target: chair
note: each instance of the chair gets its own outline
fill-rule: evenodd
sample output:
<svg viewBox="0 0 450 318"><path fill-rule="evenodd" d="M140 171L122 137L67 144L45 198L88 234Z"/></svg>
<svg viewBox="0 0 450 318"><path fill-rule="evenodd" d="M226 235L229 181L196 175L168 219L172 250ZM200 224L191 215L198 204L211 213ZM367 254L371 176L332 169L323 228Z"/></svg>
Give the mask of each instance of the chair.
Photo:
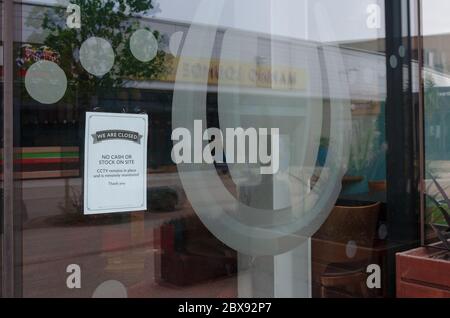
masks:
<svg viewBox="0 0 450 318"><path fill-rule="evenodd" d="M386 180L381 180L377 181L369 181L368 183L369 193L385 192L387 187L387 183Z"/></svg>
<svg viewBox="0 0 450 318"><path fill-rule="evenodd" d="M196 216L190 216L167 223L162 226L160 230L161 249L160 260L161 279L166 282L179 286L185 286L197 284L205 281L222 277L233 276L237 271L237 253L217 239L201 222Z"/></svg>
<svg viewBox="0 0 450 318"><path fill-rule="evenodd" d="M321 297L370 297L370 292L366 285L366 281L367 275L365 270L370 261L370 256L366 252L362 254L360 247L368 248L373 247L376 237L378 220L380 212L381 203L365 203L347 202L342 205L335 206L329 217L319 230L313 237L313 258L324 264L322 273L319 273L320 294ZM352 255L348 255L347 251L349 242L356 245ZM316 265L316 269L320 267Z"/></svg>

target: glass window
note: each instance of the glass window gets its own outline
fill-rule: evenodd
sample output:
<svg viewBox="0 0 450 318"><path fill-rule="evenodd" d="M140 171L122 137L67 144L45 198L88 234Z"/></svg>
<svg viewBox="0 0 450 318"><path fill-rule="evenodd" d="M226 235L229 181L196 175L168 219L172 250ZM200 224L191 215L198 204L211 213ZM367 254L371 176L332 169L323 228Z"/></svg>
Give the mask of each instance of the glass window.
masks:
<svg viewBox="0 0 450 318"><path fill-rule="evenodd" d="M402 47L392 56L390 41L392 35L384 0L247 0L151 0L118 1L72 0L39 0L14 5L19 27L15 39L15 118L21 122L15 136L21 148L16 159L20 164L22 223L22 292L25 297L349 297L391 297L394 283L393 250L397 243L388 237L397 228L389 223L396 197L388 193L397 168L391 162L403 160L389 155L388 139L395 142L396 129L388 132L396 104L387 105L392 86L388 86L388 71L406 69L401 63L411 48ZM428 148L441 156L446 145L435 136L445 136L444 128L435 123ZM446 54L429 45L428 59L444 77ZM143 197L138 209L118 202L128 202ZM371 269L375 268L376 285L366 284ZM100 200L96 210L91 210L94 200Z"/></svg>
<svg viewBox="0 0 450 318"><path fill-rule="evenodd" d="M446 199L448 193L447 176L449 169L447 165L450 158L448 143L450 132L446 124L450 118L448 111L450 93L449 88L449 56L450 50L448 39L449 26L443 13L449 6L446 1L428 0L423 2L423 49L424 61L423 70L424 100L425 178L425 196L426 202L424 217L425 229L424 238L427 243L440 246L439 243L450 226L450 218L448 214L448 203Z"/></svg>

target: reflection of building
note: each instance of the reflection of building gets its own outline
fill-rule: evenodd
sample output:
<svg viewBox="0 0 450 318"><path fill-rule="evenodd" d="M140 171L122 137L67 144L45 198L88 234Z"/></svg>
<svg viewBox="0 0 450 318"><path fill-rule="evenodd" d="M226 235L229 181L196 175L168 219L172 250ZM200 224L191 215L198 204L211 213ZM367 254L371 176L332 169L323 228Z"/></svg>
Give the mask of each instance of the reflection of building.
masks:
<svg viewBox="0 0 450 318"><path fill-rule="evenodd" d="M340 49L345 68L345 74L326 74L323 52L328 47L317 43L288 38L276 37L231 29L219 29L211 59L190 57L184 59L183 65L178 65L178 59L171 55L167 41L174 32L186 33L191 25L154 19L143 19L141 23L159 32L164 36L159 48L166 53L164 72L151 79L139 78L128 78L122 88L112 90L103 96L98 96L98 105L109 111L121 111L122 107L139 108L150 114L151 123L150 146L149 155L150 169L171 164L170 148L172 93L176 75L179 70L177 80L189 90L195 90L202 72L208 72L208 106L211 114L216 113L218 94L224 94L237 83L248 96L264 96L278 94L277 101L284 100L276 111L281 116L292 116L305 100L317 99L325 101L331 98L341 98L341 96L329 96L328 82L348 81L355 126L372 127L386 99L386 60L384 54L379 53L381 44L376 42L361 42L344 45ZM81 104L62 101L54 105L42 105L25 96L21 102L23 147L77 147L83 137L80 125ZM29 61L19 65L19 78L23 77L25 68L30 65L29 60L59 56L49 48L41 49L47 33L41 29L43 13L53 9L42 6L22 5L21 17L25 23L20 35L16 34L17 42L23 43L22 57L18 57L18 61ZM76 170L78 160L73 155L73 148L55 148L50 155L42 158L33 165L24 164L24 170ZM429 72L438 83L448 78L440 74ZM226 47L226 38L240 44L239 48ZM212 114L210 125L219 126L217 117ZM260 109L255 105L250 112L259 113ZM25 159L33 155L25 154L23 163L29 163ZM41 132L39 138L33 133L37 130ZM27 148L26 153L36 151ZM66 156L72 159L68 164ZM380 130L378 134L385 135Z"/></svg>
<svg viewBox="0 0 450 318"><path fill-rule="evenodd" d="M427 154L427 160L437 160L441 161L446 160L450 160L450 147L449 143L450 139L450 125L448 124L450 121L450 91L449 87L429 87L425 89L425 97L427 102L425 108L426 112L425 121L425 143Z"/></svg>
<svg viewBox="0 0 450 318"><path fill-rule="evenodd" d="M187 32L190 25L146 18L142 23L161 33L166 40L161 43L161 49L166 52L165 71L153 79L128 78L123 88L112 90L106 96L98 96L98 104L109 111L120 111L124 106L132 108L138 107L149 113L151 120L150 149L149 158L151 168L171 164L170 153L171 114L172 94L176 72L181 68L178 79L189 89L195 89L199 72L208 72L209 82L208 106L213 114L217 108L217 97L220 92L226 92L228 85L237 84L247 90L249 95L266 95L275 91L287 100L285 108L280 105L279 113L288 115L294 110L289 108L301 106L301 100L305 98L327 99L327 81L321 81L322 87L310 85L324 74L322 69L318 69L321 49L318 44L285 38L271 38L266 35L223 29L219 31L211 60L194 58L184 60L183 65L177 65L178 60L171 55L166 41L175 32ZM29 172L39 170L51 171L58 170L76 170L78 159L72 148L59 147L78 147L82 137L80 102L70 103L64 100L54 105L42 105L30 99L25 93L21 103L22 139L26 154L23 154L24 171ZM385 99L384 77L378 74L384 74L384 56L353 49L343 49L342 53L348 69L347 74L335 74L344 78L347 76L350 82L351 95L354 100L355 114L374 113L378 109L377 105ZM33 60L52 58L60 54L42 46L47 33L41 28L43 13L53 9L49 7L23 4L19 14L24 22L22 32L16 34L16 41L22 43L21 56L17 56L18 80L22 80L26 69ZM234 55L233 49L223 47L223 41L230 33L244 46L239 48L239 60L225 59L221 56L226 48L230 56ZM214 116L211 125L218 125ZM258 55L245 54L254 50ZM34 136L36 130L40 131L39 137ZM258 106L251 111L258 112ZM28 178L36 175L28 173ZM44 149L47 155L43 155ZM60 175L53 173L48 175Z"/></svg>
<svg viewBox="0 0 450 318"><path fill-rule="evenodd" d="M420 74L417 63L410 63L409 56L392 60L392 56L402 57L402 47L415 38L401 38L410 16L398 11L397 2L386 1L386 31L369 33L382 38L376 41L357 41L350 43L320 43L239 30L222 28L210 39L215 39L212 56L188 56L182 63L170 53L167 41L176 31L185 34L191 25L145 18L141 22L164 35L159 49L166 69L154 76L127 76L122 86L80 91L71 82L66 98L57 104L43 105L32 100L22 85L25 70L34 58L54 59L60 54L50 47L43 48L46 32L40 28L42 21L39 12L54 10L48 7L17 3L16 51L23 45L31 49L18 55L13 119L5 115L4 170L5 199L3 216L6 244L0 244L4 255L17 255L17 261L4 257L3 285L9 290L6 295L12 295L11 278L24 277L16 284L25 296L48 295L91 296L93 289L105 279L117 279L131 289L145 287L139 294L148 297L167 295L169 288L156 285L157 271L152 261L160 252L174 253L161 263L167 274L190 275L190 280L199 283L202 279L232 273L237 260L222 253L223 249L204 237L197 229L202 226L193 210L193 201L185 195L191 184L199 196L208 197L213 190L217 194L219 207L228 207L224 199L229 192L244 204L263 203L259 198L276 201L252 184L253 192L247 191L232 179L232 173L217 173L226 188L219 191L200 182L180 184L180 175L170 157L174 89L190 93L199 91L203 99L195 105L206 105L208 125L224 127L220 110L230 105L229 113L249 122L256 117L272 117L285 131L306 121L304 109L320 109L322 124L309 124L327 137L327 126L339 122L331 119L332 99L344 99L345 105L351 106L353 136L351 140L353 155L338 201L329 203L344 207L335 209L326 234L311 244L312 253L301 253L312 264L311 275L319 288L349 287L354 296L366 281L366 270L359 261L380 265L383 275L383 295L394 296L395 253L417 243L419 228L418 224L420 187L421 143L422 128L415 125L428 114L416 116ZM150 201L148 213L137 213L94 219L82 215L83 177L79 168L83 159L84 113L95 106L106 111L146 112L150 115L149 172L147 185ZM305 265L297 260L297 252L291 254L251 259L238 269L239 279L234 276L224 284L234 291L252 289L253 296L278 296L295 292L296 276ZM437 87L449 86L445 67L436 67L445 61L445 55L425 53L426 73ZM80 263L88 276L81 291L69 291L64 284L66 262ZM13 186L11 172L23 170L22 178L37 179L18 183L22 204L9 204ZM190 289L171 289L170 296L213 295L224 288L216 284L208 284L203 294ZM430 135L442 137L445 117L429 120ZM319 151L325 159L338 157L329 149L330 139L322 138ZM11 170L12 148L8 141L17 139L17 158L23 165ZM61 50L60 63L77 64L77 53ZM231 96L237 89L240 93L233 95L245 100L245 112L238 108L244 103L220 103L221 98ZM342 23L348 29L360 24L343 17ZM306 189L317 184L317 174L304 183ZM241 280L247 269L255 270L253 278ZM341 60L345 67L332 67L329 60ZM301 143L296 139L284 142L294 148ZM326 177L327 170L314 167L314 172ZM5 114L14 105L5 97ZM199 77L207 74L207 85L202 86ZM12 250L17 232L19 251ZM14 218L21 216L20 209L26 211L23 222ZM322 16L318 22L337 24ZM343 37L341 26L335 25L339 37ZM440 103L442 114L446 113L446 104ZM413 59L417 59L418 47L413 49ZM292 196L296 200L299 194L293 187ZM208 214L215 205L205 204ZM208 26L194 25L200 32ZM5 40L5 48L12 48L11 42ZM191 215L196 222L186 224ZM179 113L184 116L182 99ZM8 129L14 120L16 130ZM327 196L318 190L319 199ZM350 92L338 88L347 85ZM281 185L279 193L288 193ZM194 36L200 45L203 38ZM180 47L187 48L182 38Z"/></svg>

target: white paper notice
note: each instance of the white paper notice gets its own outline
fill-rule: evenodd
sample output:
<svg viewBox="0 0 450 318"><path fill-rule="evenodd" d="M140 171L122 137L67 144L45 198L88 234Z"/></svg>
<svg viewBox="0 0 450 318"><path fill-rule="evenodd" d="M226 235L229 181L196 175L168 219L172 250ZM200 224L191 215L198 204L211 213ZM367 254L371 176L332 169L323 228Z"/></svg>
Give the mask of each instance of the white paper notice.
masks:
<svg viewBox="0 0 450 318"><path fill-rule="evenodd" d="M148 118L147 114L127 114L86 112L85 146L84 167L84 214L97 214L136 211L145 211L147 207L147 152Z"/></svg>

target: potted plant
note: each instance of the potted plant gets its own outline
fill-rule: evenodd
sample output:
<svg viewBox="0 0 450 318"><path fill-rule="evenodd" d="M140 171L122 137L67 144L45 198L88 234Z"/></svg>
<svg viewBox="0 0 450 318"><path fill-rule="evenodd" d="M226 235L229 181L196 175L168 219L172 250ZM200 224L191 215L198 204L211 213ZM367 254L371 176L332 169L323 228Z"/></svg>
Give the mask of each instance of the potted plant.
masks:
<svg viewBox="0 0 450 318"><path fill-rule="evenodd" d="M438 191L436 195L431 195L427 194L427 198L435 207L432 212L441 215L441 223L432 223L436 216L431 218L430 226L436 234L438 242L427 246L423 246L418 248L397 254L397 297L446 297L450 298L450 247L449 241L450 237L450 215L448 211L450 205L450 201L442 185L431 175L433 183ZM442 200L438 200L438 195L442 196Z"/></svg>

